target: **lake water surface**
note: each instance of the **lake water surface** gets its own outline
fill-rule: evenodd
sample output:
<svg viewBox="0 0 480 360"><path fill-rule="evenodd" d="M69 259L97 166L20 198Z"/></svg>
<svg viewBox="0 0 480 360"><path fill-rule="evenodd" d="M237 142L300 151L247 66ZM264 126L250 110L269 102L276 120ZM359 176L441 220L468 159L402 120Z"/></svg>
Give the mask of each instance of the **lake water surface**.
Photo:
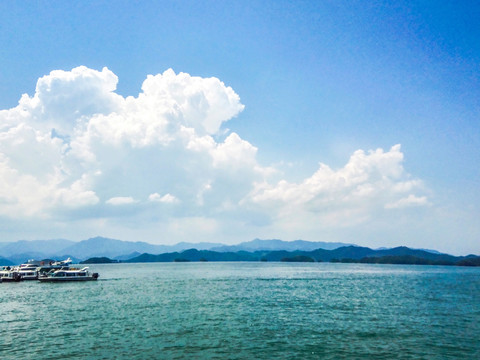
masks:
<svg viewBox="0 0 480 360"><path fill-rule="evenodd" d="M97 282L52 284L36 282L0 283L0 359L298 359L480 359L480 268L316 263L210 263L165 263L90 265L91 269L101 274Z"/></svg>

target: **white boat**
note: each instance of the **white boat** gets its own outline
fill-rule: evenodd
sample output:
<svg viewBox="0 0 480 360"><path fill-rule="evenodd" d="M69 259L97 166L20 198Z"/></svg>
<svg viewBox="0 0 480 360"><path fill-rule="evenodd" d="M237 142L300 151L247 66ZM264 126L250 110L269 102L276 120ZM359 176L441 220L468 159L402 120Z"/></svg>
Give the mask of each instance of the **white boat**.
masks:
<svg viewBox="0 0 480 360"><path fill-rule="evenodd" d="M76 281L88 281L97 280L98 276L98 273L91 273L88 269L88 267L81 268L83 269L53 270L45 274L40 274L37 279L42 282L53 282Z"/></svg>
<svg viewBox="0 0 480 360"><path fill-rule="evenodd" d="M25 266L5 267L0 270L0 278L7 282L27 280L38 280L38 272L36 266L32 265L33 266Z"/></svg>
<svg viewBox="0 0 480 360"><path fill-rule="evenodd" d="M62 261L53 261L47 262L43 261L29 260L25 263L18 266L4 267L0 272L0 277L6 281L37 280L40 274L50 272L48 271L61 269L66 270L70 269L69 264L73 261L69 258Z"/></svg>
<svg viewBox="0 0 480 360"><path fill-rule="evenodd" d="M39 262L32 260L27 261L29 262L20 265L12 269L20 275L20 280L37 280L38 278L38 272L37 268L39 264Z"/></svg>
<svg viewBox="0 0 480 360"><path fill-rule="evenodd" d="M47 273L51 271L52 270L66 270L70 269L70 265L72 262L71 258L61 261L53 261L47 262L41 261L39 265L38 264L36 270L39 274L39 275Z"/></svg>
<svg viewBox="0 0 480 360"><path fill-rule="evenodd" d="M20 276L21 280L37 280L38 278L38 274L39 274L36 268L21 268L16 271Z"/></svg>
<svg viewBox="0 0 480 360"><path fill-rule="evenodd" d="M18 267L22 269L23 268L35 268L39 266L40 266L40 264L44 262L40 261L39 261L32 259L30 260L29 260L25 263L19 265Z"/></svg>
<svg viewBox="0 0 480 360"><path fill-rule="evenodd" d="M21 276L13 267L8 266L4 267L0 270L0 277L2 282L16 282L21 281Z"/></svg>
<svg viewBox="0 0 480 360"><path fill-rule="evenodd" d="M23 264L19 266L9 266L3 267L0 271L0 278L7 282L26 280L37 280L38 276L38 272L36 269L36 265L32 264L27 265Z"/></svg>

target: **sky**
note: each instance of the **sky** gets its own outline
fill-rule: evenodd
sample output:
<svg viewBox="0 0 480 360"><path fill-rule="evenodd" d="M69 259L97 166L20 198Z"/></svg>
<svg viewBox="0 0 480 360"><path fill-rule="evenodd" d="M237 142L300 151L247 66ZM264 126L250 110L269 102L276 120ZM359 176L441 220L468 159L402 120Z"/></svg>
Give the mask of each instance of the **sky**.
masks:
<svg viewBox="0 0 480 360"><path fill-rule="evenodd" d="M66 238L77 241L97 236L159 244L208 241L234 244L254 238L346 242L374 248L400 246L433 249L454 254L480 254L480 41L480 1L368 1L146 1L64 1L0 2L0 241Z"/></svg>

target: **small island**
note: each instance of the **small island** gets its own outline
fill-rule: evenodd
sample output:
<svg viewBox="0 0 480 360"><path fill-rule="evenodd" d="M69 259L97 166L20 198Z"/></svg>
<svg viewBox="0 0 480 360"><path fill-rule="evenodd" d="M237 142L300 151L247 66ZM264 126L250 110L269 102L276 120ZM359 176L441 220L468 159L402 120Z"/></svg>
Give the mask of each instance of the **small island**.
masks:
<svg viewBox="0 0 480 360"><path fill-rule="evenodd" d="M104 264L115 263L119 263L119 261L117 260L111 259L107 257L93 257L86 260L80 262L80 264Z"/></svg>
<svg viewBox="0 0 480 360"><path fill-rule="evenodd" d="M298 256L289 257L285 257L280 260L283 262L314 262L316 261L312 258L308 256L300 255L296 255Z"/></svg>

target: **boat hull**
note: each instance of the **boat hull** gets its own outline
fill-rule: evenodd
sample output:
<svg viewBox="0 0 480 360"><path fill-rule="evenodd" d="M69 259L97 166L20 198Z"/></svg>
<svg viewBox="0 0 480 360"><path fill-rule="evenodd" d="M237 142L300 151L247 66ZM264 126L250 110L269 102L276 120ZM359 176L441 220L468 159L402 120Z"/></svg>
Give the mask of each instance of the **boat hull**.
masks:
<svg viewBox="0 0 480 360"><path fill-rule="evenodd" d="M21 275L17 272L13 271L8 271L10 272L6 273L2 271L1 275L0 273L0 277L2 280L2 282L18 282L22 280L22 279Z"/></svg>
<svg viewBox="0 0 480 360"><path fill-rule="evenodd" d="M42 282L66 282L85 281L95 281L98 279L93 277L77 278L66 278L68 279L63 278L43 277L39 277L38 280Z"/></svg>
<svg viewBox="0 0 480 360"><path fill-rule="evenodd" d="M40 276L39 275L38 280L42 282L60 282L91 281L96 281L99 277L98 273L89 273L88 275L76 276Z"/></svg>

